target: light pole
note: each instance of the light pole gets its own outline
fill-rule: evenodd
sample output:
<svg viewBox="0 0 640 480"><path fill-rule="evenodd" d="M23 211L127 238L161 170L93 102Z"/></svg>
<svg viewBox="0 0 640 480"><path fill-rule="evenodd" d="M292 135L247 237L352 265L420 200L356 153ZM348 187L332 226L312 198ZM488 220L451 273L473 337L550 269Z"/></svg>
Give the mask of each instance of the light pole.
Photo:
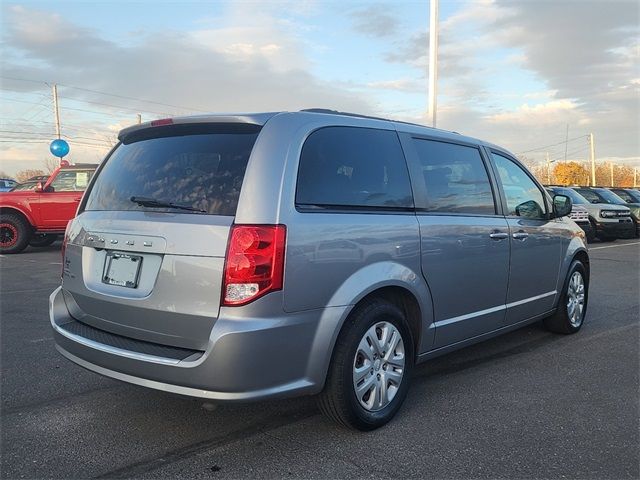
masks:
<svg viewBox="0 0 640 480"><path fill-rule="evenodd" d="M428 112L431 119L431 123L432 127L436 128L437 95L438 61L438 0L430 0L430 8L429 53L429 73Z"/></svg>
<svg viewBox="0 0 640 480"><path fill-rule="evenodd" d="M595 155L594 138L593 133L590 133L589 136L590 149L591 171L591 186L596 186L596 176L595 159Z"/></svg>

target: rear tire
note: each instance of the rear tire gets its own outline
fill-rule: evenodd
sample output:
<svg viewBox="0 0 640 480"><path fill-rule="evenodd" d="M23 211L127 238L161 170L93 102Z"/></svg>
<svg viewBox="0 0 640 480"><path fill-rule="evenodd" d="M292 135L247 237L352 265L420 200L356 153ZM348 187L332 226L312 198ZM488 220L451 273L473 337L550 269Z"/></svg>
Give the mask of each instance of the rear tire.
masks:
<svg viewBox="0 0 640 480"><path fill-rule="evenodd" d="M331 419L346 427L366 431L378 428L390 421L400 408L407 394L414 360L414 351L413 340L404 314L397 306L380 299L373 299L365 302L350 315L340 333L335 346L324 390L319 396L318 403L322 412Z"/></svg>
<svg viewBox="0 0 640 480"><path fill-rule="evenodd" d="M572 334L578 332L582 326L587 310L589 279L584 265L578 260L574 260L571 264L565 281L556 312L552 316L547 318L543 321L546 328L552 332L566 334Z"/></svg>
<svg viewBox="0 0 640 480"><path fill-rule="evenodd" d="M58 238L58 234L34 234L31 238L29 245L33 247L45 247L50 245L54 243Z"/></svg>
<svg viewBox="0 0 640 480"><path fill-rule="evenodd" d="M12 254L21 252L28 245L31 234L31 228L24 218L17 214L8 213L0 215L0 254Z"/></svg>

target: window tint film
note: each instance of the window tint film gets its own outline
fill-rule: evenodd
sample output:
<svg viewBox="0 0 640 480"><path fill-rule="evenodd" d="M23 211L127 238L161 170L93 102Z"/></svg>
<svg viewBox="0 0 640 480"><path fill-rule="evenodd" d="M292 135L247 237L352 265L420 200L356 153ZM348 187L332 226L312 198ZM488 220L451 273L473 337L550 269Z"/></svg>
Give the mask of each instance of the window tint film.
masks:
<svg viewBox="0 0 640 480"><path fill-rule="evenodd" d="M492 157L498 171L499 178L503 187L507 203L507 215L538 219L544 218L546 213L546 208L542 193L533 181L521 167L509 159L496 153L492 153Z"/></svg>
<svg viewBox="0 0 640 480"><path fill-rule="evenodd" d="M595 189L599 196L604 199L607 203L614 204L625 204L626 202L616 193L604 188Z"/></svg>
<svg viewBox="0 0 640 480"><path fill-rule="evenodd" d="M50 185L53 188L55 192L74 191L82 191L86 190L89 181L94 172L93 170L88 170L84 171L80 170L71 170L69 171L61 170L57 175Z"/></svg>
<svg viewBox="0 0 640 480"><path fill-rule="evenodd" d="M640 203L640 192L634 190L628 189L630 190L615 189L614 192L627 203Z"/></svg>
<svg viewBox="0 0 640 480"><path fill-rule="evenodd" d="M304 144L300 160L296 198L296 204L303 206L391 207L414 207L407 167L397 134L392 131L350 127L326 127L318 130L311 134Z"/></svg>
<svg viewBox="0 0 640 480"><path fill-rule="evenodd" d="M570 188L553 188L553 192L557 194L561 194L567 196L571 199L573 204L586 204L590 203L584 197L574 190Z"/></svg>
<svg viewBox="0 0 640 480"><path fill-rule="evenodd" d="M161 136L148 138L155 131L148 128L131 143L119 145L104 166L90 192L85 210L130 210L181 213L193 213L188 210L169 207L167 203L198 210L208 214L231 216L235 215L240 191L249 157L258 134L259 127L250 126L218 125L204 126L200 124L193 127L178 125L167 128L157 128ZM153 205L148 202L144 205L131 201L131 197L141 197L159 202L164 206Z"/></svg>
<svg viewBox="0 0 640 480"><path fill-rule="evenodd" d="M433 212L479 214L491 215L496 213L494 200L488 175L480 153L477 148L435 141L419 139L413 139L414 144L421 164L426 193L426 205L421 207Z"/></svg>
<svg viewBox="0 0 640 480"><path fill-rule="evenodd" d="M599 195L596 191L589 189L575 189L578 193L584 197L591 203L597 204L598 203L611 203Z"/></svg>

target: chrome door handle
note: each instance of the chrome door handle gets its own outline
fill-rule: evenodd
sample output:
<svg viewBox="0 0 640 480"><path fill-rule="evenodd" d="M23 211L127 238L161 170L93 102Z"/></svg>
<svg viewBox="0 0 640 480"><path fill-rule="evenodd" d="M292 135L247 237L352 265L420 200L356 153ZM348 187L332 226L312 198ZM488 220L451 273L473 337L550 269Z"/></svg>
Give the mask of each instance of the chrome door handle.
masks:
<svg viewBox="0 0 640 480"><path fill-rule="evenodd" d="M500 240L508 238L508 235L509 234L500 232L490 233L489 237L494 240Z"/></svg>
<svg viewBox="0 0 640 480"><path fill-rule="evenodd" d="M512 234L512 238L514 239L521 240L525 241L527 237L528 239L529 234L525 232L517 232Z"/></svg>

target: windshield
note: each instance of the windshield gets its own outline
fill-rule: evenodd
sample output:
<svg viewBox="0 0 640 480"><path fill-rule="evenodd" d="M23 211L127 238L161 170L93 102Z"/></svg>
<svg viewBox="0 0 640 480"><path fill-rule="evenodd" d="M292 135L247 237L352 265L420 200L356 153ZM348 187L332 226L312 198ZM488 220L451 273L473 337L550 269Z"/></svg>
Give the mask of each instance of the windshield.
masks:
<svg viewBox="0 0 640 480"><path fill-rule="evenodd" d="M565 195L571 198L573 204L586 204L591 203L587 199L574 190L570 188L555 188L551 189L557 194Z"/></svg>
<svg viewBox="0 0 640 480"><path fill-rule="evenodd" d="M591 203L597 204L598 203L604 203L606 204L613 203L606 200L601 196L594 190L590 189L577 189L578 192Z"/></svg>
<svg viewBox="0 0 640 480"><path fill-rule="evenodd" d="M634 190L628 189L630 190L615 190L614 192L624 200L628 203L640 203L640 192Z"/></svg>
<svg viewBox="0 0 640 480"><path fill-rule="evenodd" d="M26 183L19 184L14 187L11 191L19 191L30 190L34 190L37 184L37 182L24 182Z"/></svg>
<svg viewBox="0 0 640 480"><path fill-rule="evenodd" d="M130 142L120 144L106 162L89 194L85 210L129 210L162 212L208 214L234 216L248 160L259 131L259 127L246 124L213 124L204 126L200 124L196 126L182 125L144 130ZM145 201L131 201L135 197Z"/></svg>
<svg viewBox="0 0 640 480"><path fill-rule="evenodd" d="M621 198L617 195L611 191L603 188L599 188L601 189L597 189L597 192L600 196L606 200L606 203L615 204L620 204L624 205L626 202Z"/></svg>

